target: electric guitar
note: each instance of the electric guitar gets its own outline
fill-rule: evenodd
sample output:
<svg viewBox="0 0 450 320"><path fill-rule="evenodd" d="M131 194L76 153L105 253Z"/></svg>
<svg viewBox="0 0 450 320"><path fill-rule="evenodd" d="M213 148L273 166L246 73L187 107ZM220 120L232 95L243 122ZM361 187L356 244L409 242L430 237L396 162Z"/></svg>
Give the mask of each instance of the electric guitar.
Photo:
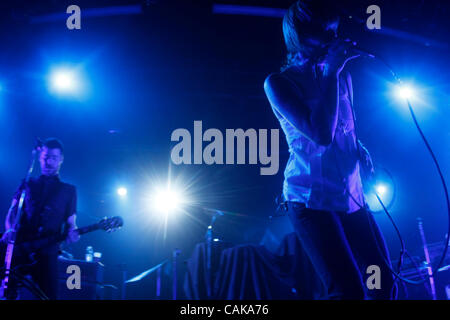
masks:
<svg viewBox="0 0 450 320"><path fill-rule="evenodd" d="M0 279L2 279L0 289L0 299L6 299L7 293L10 270L6 266L11 266L12 254L13 250L18 250L21 254L30 256L30 260L32 260L32 254L38 250L46 247L50 245L62 242L67 238L68 232L61 234L56 234L32 240L33 241L15 242L9 242L6 244L2 243L0 250L3 257L4 254L5 267L0 270ZM103 218L97 223L84 227L74 230L80 235L81 235L98 230L113 231L123 226L123 220L119 215L111 218ZM0 238L4 235L0 234Z"/></svg>

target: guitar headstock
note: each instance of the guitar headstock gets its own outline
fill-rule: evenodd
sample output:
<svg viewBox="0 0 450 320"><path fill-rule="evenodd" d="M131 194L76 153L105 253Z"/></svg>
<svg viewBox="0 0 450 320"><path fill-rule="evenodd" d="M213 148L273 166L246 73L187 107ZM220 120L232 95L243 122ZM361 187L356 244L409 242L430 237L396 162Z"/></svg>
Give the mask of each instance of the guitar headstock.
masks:
<svg viewBox="0 0 450 320"><path fill-rule="evenodd" d="M100 229L102 229L109 232L112 231L114 231L118 229L123 226L123 219L119 216L114 216L116 217L106 218L106 217L99 221L98 225Z"/></svg>

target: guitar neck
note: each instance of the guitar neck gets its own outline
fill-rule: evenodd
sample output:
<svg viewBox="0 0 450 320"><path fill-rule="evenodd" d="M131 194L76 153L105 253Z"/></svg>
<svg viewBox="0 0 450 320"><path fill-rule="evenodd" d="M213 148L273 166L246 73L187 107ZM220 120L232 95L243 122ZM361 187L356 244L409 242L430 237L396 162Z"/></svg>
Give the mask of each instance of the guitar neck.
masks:
<svg viewBox="0 0 450 320"><path fill-rule="evenodd" d="M82 235L100 229L100 227L98 223L75 229L76 232L80 235ZM52 241L56 242L61 242L65 240L68 234L67 230L65 233L57 236L55 240Z"/></svg>
<svg viewBox="0 0 450 320"><path fill-rule="evenodd" d="M77 231L79 235L82 235L96 230L100 229L100 227L98 223L87 226L79 228L74 231Z"/></svg>
<svg viewBox="0 0 450 320"><path fill-rule="evenodd" d="M65 234L57 234L43 238L16 244L20 247L23 247L28 249L31 250L62 242L67 238L67 232L63 233ZM79 235L81 235L100 229L100 227L98 223L76 229L74 230L77 231Z"/></svg>
<svg viewBox="0 0 450 320"><path fill-rule="evenodd" d="M54 234L43 238L17 243L16 244L24 248L27 248L31 250L58 243L64 241L68 235L67 231L62 234ZM103 219L98 223L76 229L74 230L80 235L81 235L101 229L106 230L113 230L123 225L123 221L121 217L112 217L114 218Z"/></svg>

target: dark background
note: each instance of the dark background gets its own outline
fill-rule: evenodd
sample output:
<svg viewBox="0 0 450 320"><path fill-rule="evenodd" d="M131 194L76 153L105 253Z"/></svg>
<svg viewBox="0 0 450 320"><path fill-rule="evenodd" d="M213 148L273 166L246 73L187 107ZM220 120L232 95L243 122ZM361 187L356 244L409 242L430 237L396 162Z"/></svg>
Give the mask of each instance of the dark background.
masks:
<svg viewBox="0 0 450 320"><path fill-rule="evenodd" d="M200 210L190 209L189 214L171 218L166 227L153 218L145 204L153 183L166 183L169 176L183 185L198 204L237 213L218 218L217 237L236 244L260 242L268 225L279 238L291 229L283 222L271 223L269 218L275 211L275 197L280 194L284 167L288 157L287 146L280 131L280 169L276 176L259 175L260 165L170 165L171 132L180 127L193 132L193 120L203 120L203 131L209 128L225 129L280 128L262 91L266 75L280 70L285 55L280 18L256 16L212 14L213 3L272 7L286 9L293 1L119 1L17 1L0 4L1 29L0 72L0 169L0 219L6 215L12 195L25 174L35 137L59 137L65 144L65 160L61 173L62 179L78 187L78 225L92 224L103 216L122 215L125 221L124 229L112 234L101 233L89 234L67 249L81 259L88 244L103 253L108 281L117 285L121 278L115 266L125 262L131 277L169 257L174 248L181 248L183 260L188 258L195 243L201 241L210 217ZM414 104L418 118L441 164L445 177L449 177L450 142L449 115L449 6L447 1L341 1L347 11L341 25L342 34L357 41L361 47L378 54L388 61L402 78L415 83L420 97ZM395 178L398 193L391 211L412 254L422 255L416 219L422 216L428 242L443 241L447 228L445 199L436 171L404 105L392 97L390 90L394 80L379 62L362 59L351 63L360 138L370 151L377 165L387 168ZM85 95L75 98L56 97L47 91L46 78L51 67L63 63L75 64L84 76ZM83 18L83 8L141 4L142 14ZM63 13L70 4L80 5L82 14L82 30L67 30L64 18L40 23L34 19L53 13ZM400 247L393 228L383 213L375 216L384 233L393 258L397 257ZM381 8L382 32L371 32L365 28L366 7L377 3ZM129 298L153 298L155 284L148 279L129 286ZM128 199L119 199L115 191L120 184L128 188Z"/></svg>

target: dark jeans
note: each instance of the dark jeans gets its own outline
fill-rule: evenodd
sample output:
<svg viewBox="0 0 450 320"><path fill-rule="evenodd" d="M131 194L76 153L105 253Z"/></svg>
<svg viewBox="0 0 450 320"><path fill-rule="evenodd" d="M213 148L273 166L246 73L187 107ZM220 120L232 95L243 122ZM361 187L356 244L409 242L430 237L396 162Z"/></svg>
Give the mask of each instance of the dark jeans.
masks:
<svg viewBox="0 0 450 320"><path fill-rule="evenodd" d="M29 260L22 257L16 257L15 264L18 268L16 270L23 276L31 276L31 280L41 289L50 300L56 300L58 292L57 254L49 253L41 253L34 255L35 262L31 266ZM38 299L38 297L28 293L23 296L18 296L18 285L18 280L11 279L9 285L9 291L8 299L14 300L17 299ZM23 266L19 265L23 264Z"/></svg>
<svg viewBox="0 0 450 320"><path fill-rule="evenodd" d="M396 295L396 288L394 284L394 278L388 267L390 263L388 251L381 233L371 213L365 208L350 214L341 212L323 211L308 209L303 203L285 202L285 208L302 245L327 290L327 299L391 299L391 291ZM380 277L381 289L373 289L369 290L366 284L367 279L372 273L366 273L367 267L374 264L380 267Z"/></svg>

